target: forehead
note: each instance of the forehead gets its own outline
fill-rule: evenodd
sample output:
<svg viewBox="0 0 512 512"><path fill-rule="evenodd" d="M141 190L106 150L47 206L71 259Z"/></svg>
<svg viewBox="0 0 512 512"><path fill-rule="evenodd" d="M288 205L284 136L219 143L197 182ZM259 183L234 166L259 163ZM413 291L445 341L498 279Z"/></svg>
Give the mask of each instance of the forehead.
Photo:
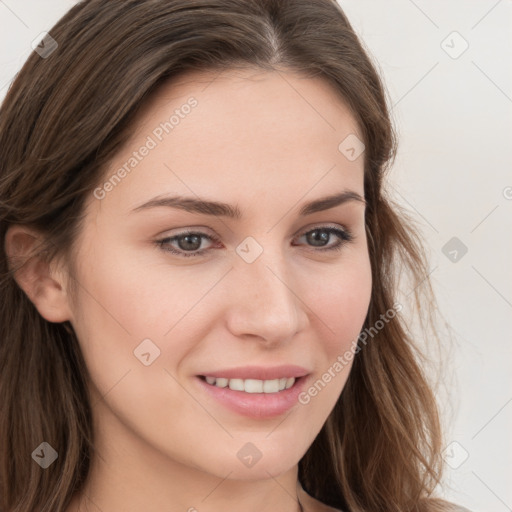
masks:
<svg viewBox="0 0 512 512"><path fill-rule="evenodd" d="M168 192L209 196L226 199L235 195L241 201L254 198L259 194L274 190L278 199L289 201L296 200L314 187L319 187L317 195L343 188L357 189L363 196L363 156L351 162L339 149L340 143L349 136L362 137L355 119L341 97L328 82L319 78L306 78L291 72L239 69L233 70L187 73L160 85L141 110L134 124L133 136L114 159L104 178L108 179L124 166L123 180L107 196L109 203L125 210L154 195ZM133 156L135 152L144 153L143 157Z"/></svg>
<svg viewBox="0 0 512 512"><path fill-rule="evenodd" d="M338 131L347 129L361 137L359 128L353 116L341 95L324 77L308 77L289 70L279 70L271 71L247 67L217 71L213 70L187 72L163 83L154 91L141 110L137 123L140 128L146 130L168 110L179 109L192 95L199 102L202 121L217 126L225 125L228 120L233 124L244 125L246 134L253 127L260 127L260 123L265 123L263 132L272 133L272 126L284 124L300 119L302 124L309 123L312 129ZM247 114L252 114L251 118L247 118Z"/></svg>

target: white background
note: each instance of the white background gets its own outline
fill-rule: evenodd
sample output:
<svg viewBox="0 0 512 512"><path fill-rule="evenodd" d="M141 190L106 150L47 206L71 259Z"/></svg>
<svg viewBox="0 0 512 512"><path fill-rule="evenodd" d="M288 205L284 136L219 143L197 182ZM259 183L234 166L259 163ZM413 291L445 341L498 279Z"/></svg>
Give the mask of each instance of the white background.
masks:
<svg viewBox="0 0 512 512"><path fill-rule="evenodd" d="M393 107L393 116L400 138L398 158L391 174L390 190L421 224L430 254L431 275L442 311L454 332L454 343L445 377L450 396L440 395L447 427L446 456L449 465L443 495L476 512L504 512L512 509L512 377L512 341L509 330L512 308L512 198L512 155L512 0L479 0L436 1L416 0L339 0L349 19L378 64L386 82ZM68 0L0 0L0 101L5 96L10 82L30 53L32 41L50 28L75 2ZM451 237L457 237L467 248L466 255L457 250L455 263L441 251Z"/></svg>

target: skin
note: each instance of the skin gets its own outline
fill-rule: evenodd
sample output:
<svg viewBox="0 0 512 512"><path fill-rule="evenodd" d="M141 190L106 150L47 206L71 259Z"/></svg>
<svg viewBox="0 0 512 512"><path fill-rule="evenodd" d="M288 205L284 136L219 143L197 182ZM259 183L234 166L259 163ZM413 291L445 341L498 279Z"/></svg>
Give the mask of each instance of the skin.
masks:
<svg viewBox="0 0 512 512"><path fill-rule="evenodd" d="M270 419L254 419L232 412L205 394L196 381L196 375L223 368L250 365L299 364L310 371L309 382L314 383L351 345L361 330L368 309L372 283L364 221L365 203L353 201L301 218L298 213L303 203L348 189L364 197L363 156L350 162L337 148L349 133L362 137L353 116L334 90L321 79L303 78L290 71L270 72L248 68L214 73L190 73L156 91L138 119L132 139L116 156L105 176L106 181L146 140L156 127L193 96L199 103L104 199L88 198L84 227L77 241L75 279L81 284L74 302L69 292L69 270L63 263L47 265L31 259L15 277L44 318L51 322L70 321L77 334L90 375L97 453L84 493L75 497L67 512L93 510L214 512L236 510L251 512L299 512L298 496L305 511L333 511L305 493L298 484L298 463L322 427L340 395L350 370L350 363L306 405L297 403L284 415ZM136 206L162 194L196 196L237 205L244 216L238 220L162 207L130 213ZM154 241L182 233L188 228L219 238L219 243L203 238L200 249L210 249L200 257L179 257L159 247ZM324 246L335 246L339 238L332 234L321 246L303 234L326 226L349 230L355 238L337 251L319 251ZM38 233L13 225L5 238L9 255L25 253ZM250 265L237 254L236 247L250 235L264 250ZM159 348L161 355L145 367L133 352L147 337ZM263 454L250 469L240 462L236 453L249 441ZM177 250L188 250L182 239L171 244Z"/></svg>

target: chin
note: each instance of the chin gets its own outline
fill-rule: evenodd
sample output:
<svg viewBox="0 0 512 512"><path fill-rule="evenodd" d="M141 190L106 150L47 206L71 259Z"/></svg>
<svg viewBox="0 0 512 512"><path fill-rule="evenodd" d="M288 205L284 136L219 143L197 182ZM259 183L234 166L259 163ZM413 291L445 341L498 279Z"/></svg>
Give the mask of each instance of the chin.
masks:
<svg viewBox="0 0 512 512"><path fill-rule="evenodd" d="M202 460L202 467L210 473L222 478L228 478L231 480L265 480L285 473L298 464L302 454L288 453L284 454L282 451L274 450L267 452L261 449L259 455L252 444L246 443L237 443L241 446L234 452L233 456L226 457L227 452L218 455L218 459L211 462L206 469Z"/></svg>

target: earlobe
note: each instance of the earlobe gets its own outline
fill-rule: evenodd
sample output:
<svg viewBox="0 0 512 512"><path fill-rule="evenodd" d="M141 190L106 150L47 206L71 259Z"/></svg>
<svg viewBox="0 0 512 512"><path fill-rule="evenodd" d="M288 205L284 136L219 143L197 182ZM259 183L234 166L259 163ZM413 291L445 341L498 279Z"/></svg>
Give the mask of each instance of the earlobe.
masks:
<svg viewBox="0 0 512 512"><path fill-rule="evenodd" d="M66 290L66 283L63 277L65 273L47 262L42 251L43 236L34 230L21 225L15 225L8 228L5 238L5 249L9 263L9 267L14 279L37 309L43 318L50 322L60 323L71 319L71 312L69 308L68 297Z"/></svg>

